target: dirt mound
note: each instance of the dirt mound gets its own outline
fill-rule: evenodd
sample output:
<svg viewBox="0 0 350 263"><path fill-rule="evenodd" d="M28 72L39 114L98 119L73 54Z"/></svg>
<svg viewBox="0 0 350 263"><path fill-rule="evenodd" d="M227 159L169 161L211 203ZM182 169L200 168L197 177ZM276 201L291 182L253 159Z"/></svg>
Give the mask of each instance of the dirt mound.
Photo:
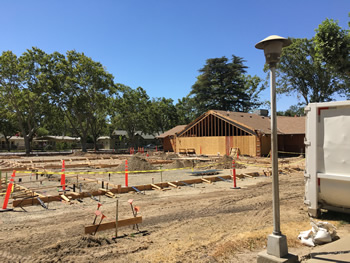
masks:
<svg viewBox="0 0 350 263"><path fill-rule="evenodd" d="M129 171L133 171L156 170L156 168L144 159L138 156L133 156L132 158L128 159L128 169ZM119 171L124 171L125 169L125 162L124 162L116 168Z"/></svg>
<svg viewBox="0 0 350 263"><path fill-rule="evenodd" d="M184 160L183 163L184 163L184 167L188 167L192 168L194 166L194 162L191 160Z"/></svg>
<svg viewBox="0 0 350 263"><path fill-rule="evenodd" d="M230 169L232 168L232 164L233 158L230 156L224 155L222 158L218 159L217 164L214 166L218 169ZM238 168L245 168L245 166L241 164L236 161L235 167Z"/></svg>
<svg viewBox="0 0 350 263"><path fill-rule="evenodd" d="M173 153L168 154L166 153L162 153L160 157L164 160L170 160L175 158L179 158L179 156L177 154Z"/></svg>
<svg viewBox="0 0 350 263"><path fill-rule="evenodd" d="M166 168L170 169L185 168L189 168L189 169L193 167L193 161L191 160L175 160L174 162L170 164L167 164L163 167Z"/></svg>

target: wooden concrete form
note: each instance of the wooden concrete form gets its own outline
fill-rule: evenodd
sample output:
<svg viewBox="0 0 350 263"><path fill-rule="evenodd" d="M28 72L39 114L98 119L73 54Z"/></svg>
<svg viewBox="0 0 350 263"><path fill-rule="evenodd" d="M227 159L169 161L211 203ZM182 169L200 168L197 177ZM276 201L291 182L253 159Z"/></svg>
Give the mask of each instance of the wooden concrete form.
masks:
<svg viewBox="0 0 350 263"><path fill-rule="evenodd" d="M170 186L174 187L174 185L179 186L184 186L184 182L189 185L193 184L197 184L205 182L211 182L222 181L221 177L225 179L230 179L233 177L230 175L224 175L222 176L206 177L186 180L170 182L167 182L152 184L133 186L140 191L151 190L155 188L158 189L158 188L162 189L166 188ZM105 195L107 191L103 190L98 190L93 192L71 193L67 193L66 196L70 199L80 199L89 197L94 196ZM36 205L40 205L40 202L35 198L27 198L29 199L14 200L12 204L14 208L15 207L20 207ZM108 191L114 194L119 194L131 192L136 192L135 188L129 187L121 187L119 184L117 188L108 189ZM47 196L40 199L45 203L53 202L62 200L61 194L56 196Z"/></svg>
<svg viewBox="0 0 350 263"><path fill-rule="evenodd" d="M2 171L11 171L15 169L19 168L27 170L38 169L58 169L62 168L62 159L45 159L41 160L20 160L16 161L8 160L3 160L1 163L11 167L5 167L0 169ZM110 160L119 160L119 157L115 158L111 157L92 157L88 158L84 157L85 158L75 158L77 159L64 158L66 161L65 168L75 168L84 167L99 168L103 168L116 167L120 165L115 163L91 163L91 160L104 160L102 161ZM81 161L78 163L73 163L76 161ZM85 160L86 162L80 162Z"/></svg>
<svg viewBox="0 0 350 263"><path fill-rule="evenodd" d="M89 234L93 233L107 230L111 229L116 228L116 221L112 221L110 222L102 223L99 225L93 225L85 226L84 231L85 229L85 234ZM142 223L142 218L141 216L137 216L137 217L130 218L128 219L118 220L118 228L137 224Z"/></svg>

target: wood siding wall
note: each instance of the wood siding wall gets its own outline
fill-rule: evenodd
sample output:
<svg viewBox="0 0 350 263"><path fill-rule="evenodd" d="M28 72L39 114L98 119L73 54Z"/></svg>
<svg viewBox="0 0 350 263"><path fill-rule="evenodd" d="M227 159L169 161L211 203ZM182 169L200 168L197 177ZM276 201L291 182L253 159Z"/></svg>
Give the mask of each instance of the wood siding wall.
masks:
<svg viewBox="0 0 350 263"><path fill-rule="evenodd" d="M175 150L175 146L176 142L175 138L168 136L163 139L162 140L163 150L166 152L174 152Z"/></svg>
<svg viewBox="0 0 350 263"><path fill-rule="evenodd" d="M251 135L249 136L226 136L194 137L176 137L176 151L177 153L185 151L190 149L194 149L195 153L198 154L216 155L218 154L223 155L229 153L231 148L240 148L240 153L245 155L256 156L256 136Z"/></svg>
<svg viewBox="0 0 350 263"><path fill-rule="evenodd" d="M303 134L298 134L294 135L279 135L278 138L278 151L296 153L304 153L305 151L304 139L305 135Z"/></svg>
<svg viewBox="0 0 350 263"><path fill-rule="evenodd" d="M261 146L261 156L268 155L271 149L271 135L267 135L263 136L264 135L260 136Z"/></svg>

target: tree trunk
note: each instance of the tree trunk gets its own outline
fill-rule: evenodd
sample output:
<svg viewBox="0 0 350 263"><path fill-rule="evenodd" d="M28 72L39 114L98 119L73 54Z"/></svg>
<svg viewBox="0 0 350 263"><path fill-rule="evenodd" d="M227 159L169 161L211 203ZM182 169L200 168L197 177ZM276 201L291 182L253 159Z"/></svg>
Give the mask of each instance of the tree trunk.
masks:
<svg viewBox="0 0 350 263"><path fill-rule="evenodd" d="M24 138L25 147L26 155L29 156L31 151L30 142L29 136L25 135Z"/></svg>
<svg viewBox="0 0 350 263"><path fill-rule="evenodd" d="M9 153L11 151L10 138L12 137L7 137L6 135L4 136L5 138L6 147Z"/></svg>
<svg viewBox="0 0 350 263"><path fill-rule="evenodd" d="M81 136L81 146L82 152L87 152L86 141L86 136L82 135L84 136Z"/></svg>
<svg viewBox="0 0 350 263"><path fill-rule="evenodd" d="M94 142L94 148L96 152L98 150L97 143L97 137L94 136L93 138Z"/></svg>

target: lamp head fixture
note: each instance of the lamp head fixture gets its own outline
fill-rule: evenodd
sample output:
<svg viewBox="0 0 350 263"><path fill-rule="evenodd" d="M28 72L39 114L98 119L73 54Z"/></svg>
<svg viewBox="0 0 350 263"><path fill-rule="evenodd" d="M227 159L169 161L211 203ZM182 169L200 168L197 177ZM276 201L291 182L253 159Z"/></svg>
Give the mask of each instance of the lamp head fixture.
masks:
<svg viewBox="0 0 350 263"><path fill-rule="evenodd" d="M281 52L282 52L282 48L285 47L289 46L291 44L291 40L286 38L281 37L276 35L272 35L264 39L255 45L256 48L264 50L265 57L266 59L266 63L270 64L270 66L275 65L278 61L279 63Z"/></svg>

